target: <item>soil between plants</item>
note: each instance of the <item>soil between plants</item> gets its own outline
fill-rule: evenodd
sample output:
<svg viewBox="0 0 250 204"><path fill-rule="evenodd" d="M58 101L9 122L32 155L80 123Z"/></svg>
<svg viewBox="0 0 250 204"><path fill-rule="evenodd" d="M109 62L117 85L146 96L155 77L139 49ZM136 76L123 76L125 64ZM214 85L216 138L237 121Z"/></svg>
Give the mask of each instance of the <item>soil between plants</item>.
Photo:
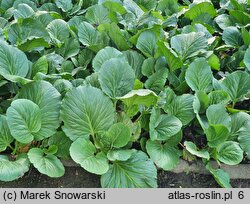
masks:
<svg viewBox="0 0 250 204"><path fill-rule="evenodd" d="M100 187L100 181L99 176L94 175L89 173L85 171L79 167L66 167L65 175L62 177L53 179L39 173L35 168L31 168L23 177L15 181L9 182L0 182L0 188L96 188ZM177 173L179 174L169 172L159 171L158 174L158 184L159 188L219 188L219 186L211 175L203 175L195 173ZM232 179L231 182L232 186L236 188L250 188L250 179Z"/></svg>

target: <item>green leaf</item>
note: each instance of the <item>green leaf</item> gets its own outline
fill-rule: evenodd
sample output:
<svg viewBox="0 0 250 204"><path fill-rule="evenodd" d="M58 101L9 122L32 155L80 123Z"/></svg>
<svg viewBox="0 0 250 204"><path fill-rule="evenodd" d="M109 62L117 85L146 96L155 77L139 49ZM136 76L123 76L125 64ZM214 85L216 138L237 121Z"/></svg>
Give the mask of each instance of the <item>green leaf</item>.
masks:
<svg viewBox="0 0 250 204"><path fill-rule="evenodd" d="M120 58L122 59L124 57L122 53L123 52L121 52L116 49L112 47L105 47L105 48L99 51L94 58L92 62L92 66L93 66L95 72L98 72L101 68L104 62L105 62L113 58Z"/></svg>
<svg viewBox="0 0 250 204"><path fill-rule="evenodd" d="M188 69L187 69L185 78L187 83L191 88L194 91L199 91L210 92L213 88L212 84L213 76L211 69L205 58L199 58L197 59L189 65Z"/></svg>
<svg viewBox="0 0 250 204"><path fill-rule="evenodd" d="M47 25L47 29L51 39L53 43L55 43L58 47L62 47L61 46L65 40L65 39L69 38L70 33L69 32L69 27L67 23L63 20L59 19L55 19Z"/></svg>
<svg viewBox="0 0 250 204"><path fill-rule="evenodd" d="M164 107L164 111L171 115L175 116L181 121L183 125L187 125L189 123L193 120L195 116L194 112L193 107L194 96L190 94L183 94L183 95L175 97L170 104L166 104Z"/></svg>
<svg viewBox="0 0 250 204"><path fill-rule="evenodd" d="M221 144L221 145L217 147L217 156L218 160L219 160L224 163L230 165L236 165L240 163L243 159L243 150L240 148L239 143L231 141L228 141Z"/></svg>
<svg viewBox="0 0 250 204"><path fill-rule="evenodd" d="M231 26L233 26L234 23L233 22L231 17L229 16L231 15L226 14L222 14L218 16L215 18L215 21L222 30L223 30Z"/></svg>
<svg viewBox="0 0 250 204"><path fill-rule="evenodd" d="M197 115L199 113L204 113L207 108L209 105L209 98L207 94L202 91L199 91L195 93L195 98L193 102L193 107L194 111Z"/></svg>
<svg viewBox="0 0 250 204"><path fill-rule="evenodd" d="M33 64L32 69L32 77L33 77L39 72L44 73L42 74L47 74L48 72L48 61L46 57L47 56L43 56L41 57Z"/></svg>
<svg viewBox="0 0 250 204"><path fill-rule="evenodd" d="M28 51L39 50L44 49L44 47L49 47L49 42L50 40L49 35L46 29L44 24L37 19L31 18L25 18L27 19L22 19L22 21L18 21L14 23L11 25L9 30L8 31L8 37L10 42L15 45L20 49L24 51Z"/></svg>
<svg viewBox="0 0 250 204"><path fill-rule="evenodd" d="M58 8L60 8L65 12L66 12L72 9L73 7L72 0L55 0L55 3Z"/></svg>
<svg viewBox="0 0 250 204"><path fill-rule="evenodd" d="M202 3L195 4L191 4L189 10L186 12L185 12L184 16L191 19L192 20L198 16L207 13L211 16L212 19L216 14L216 10L214 8L212 3L208 2L200 2Z"/></svg>
<svg viewBox="0 0 250 204"><path fill-rule="evenodd" d="M9 129L6 116L2 115L0 115L0 152L1 152L5 151L8 146L14 141L14 139L11 134L10 129Z"/></svg>
<svg viewBox="0 0 250 204"><path fill-rule="evenodd" d="M157 186L157 170L152 161L148 158L146 154L140 151L135 151L132 155L127 161L117 161L112 164L109 169L107 173L101 176L101 186L104 188L147 188L151 187L156 188Z"/></svg>
<svg viewBox="0 0 250 204"><path fill-rule="evenodd" d="M250 47L247 48L249 49L247 49L245 54L244 57L244 63L249 71L250 71Z"/></svg>
<svg viewBox="0 0 250 204"><path fill-rule="evenodd" d="M229 13L232 18L233 18L234 22L237 22L237 24L241 24L241 25L245 26L250 23L250 17L249 12L247 12L236 10L230 10Z"/></svg>
<svg viewBox="0 0 250 204"><path fill-rule="evenodd" d="M148 78L149 79L145 82L145 86L146 88L151 90L157 93L159 93L163 88L166 82L167 78L169 74L168 68L167 70L164 66L162 69L158 70Z"/></svg>
<svg viewBox="0 0 250 204"><path fill-rule="evenodd" d="M108 171L109 167L108 161L107 158L103 152L102 152L97 153L97 151L95 147L92 143L92 142L86 139L82 138L79 138L73 142L70 148L70 154L72 158L76 163L80 164L82 168L89 172L100 175L104 174Z"/></svg>
<svg viewBox="0 0 250 204"><path fill-rule="evenodd" d="M250 35L249 31L248 31L243 27L241 31L242 31L241 34L242 32L242 36L244 43L244 44L249 45L250 45Z"/></svg>
<svg viewBox="0 0 250 204"><path fill-rule="evenodd" d="M62 47L56 49L56 53L60 54L60 55L66 59L76 56L78 54L79 54L80 49L80 45L78 41L78 39L74 38L68 38L64 40L64 45L63 43Z"/></svg>
<svg viewBox="0 0 250 204"><path fill-rule="evenodd" d="M28 153L28 157L30 161L37 170L41 173L53 178L57 178L63 176L65 172L64 166L63 165L59 159L55 156L51 154L45 155L44 154L43 150L39 148L31 148Z"/></svg>
<svg viewBox="0 0 250 204"><path fill-rule="evenodd" d="M222 38L226 44L231 46L238 47L242 45L243 45L243 41L242 36L239 30L235 27L231 27L233 26L229 27L225 29L224 30L222 34Z"/></svg>
<svg viewBox="0 0 250 204"><path fill-rule="evenodd" d="M69 159L69 149L71 145L72 141L63 133L65 132L59 131L57 133L49 138L48 143L51 147L51 145L56 145L58 148L56 154L56 156L64 159Z"/></svg>
<svg viewBox="0 0 250 204"><path fill-rule="evenodd" d="M18 45L18 48L23 51L26 52L30 51L44 47L48 48L49 47L50 47L49 43L43 38L32 37L32 39L28 39L24 42L23 43Z"/></svg>
<svg viewBox="0 0 250 204"><path fill-rule="evenodd" d="M209 160L210 158L209 152L208 151L203 149L204 150L196 150L198 149L196 145L192 142L185 141L184 143L184 147L185 146L187 151L196 156L202 158Z"/></svg>
<svg viewBox="0 0 250 204"><path fill-rule="evenodd" d="M197 56L200 52L204 51L207 47L208 43L204 33L202 32L196 32L198 33L193 32L192 33L175 35L175 36L171 38L171 47L179 54L181 59L184 61L192 57Z"/></svg>
<svg viewBox="0 0 250 204"><path fill-rule="evenodd" d="M15 180L21 177L27 172L29 171L29 168L30 164L26 154L19 154L15 161L10 161L7 155L0 155L0 180L3 181L7 182Z"/></svg>
<svg viewBox="0 0 250 204"><path fill-rule="evenodd" d="M56 133L58 127L60 126L59 113L61 105L61 97L58 91L49 83L45 81L37 81L28 84L22 87L22 88L18 94L18 98L21 99L27 99L32 101L39 106L39 107L41 111L41 128L37 133L33 133L33 136L34 134L36 140L41 140L49 137Z"/></svg>
<svg viewBox="0 0 250 204"><path fill-rule="evenodd" d="M155 59L153 57L149 57L151 58L148 58L143 61L142 68L142 73L143 75L148 77L149 78L155 71Z"/></svg>
<svg viewBox="0 0 250 204"><path fill-rule="evenodd" d="M22 18L28 18L34 15L35 12L34 11L29 5L22 3L20 3L14 11L14 17L15 19Z"/></svg>
<svg viewBox="0 0 250 204"><path fill-rule="evenodd" d="M134 82L135 78L135 74L134 71L129 64L124 61L123 61L118 58L113 58L103 63L99 72L99 81L103 91L112 98L121 97L123 96L133 89Z"/></svg>
<svg viewBox="0 0 250 204"><path fill-rule="evenodd" d="M222 169L213 169L210 164L207 164L206 167L210 172L213 176L214 178L221 187L226 188L232 188L231 184L230 183L230 178L229 174Z"/></svg>
<svg viewBox="0 0 250 204"><path fill-rule="evenodd" d="M109 150L107 154L107 158L111 161L127 161L133 154L134 153L137 151L133 149L120 149L118 150Z"/></svg>
<svg viewBox="0 0 250 204"><path fill-rule="evenodd" d="M230 96L232 100L232 101L236 102L243 98L245 95L249 93L250 89L250 77L248 73L241 71L235 71L227 76L222 82L222 89L227 92Z"/></svg>
<svg viewBox="0 0 250 204"><path fill-rule="evenodd" d="M108 42L107 36L105 35L101 35L101 33L97 30L90 24L86 22L82 22L78 27L78 34L79 40L83 45L96 52L98 52L98 51L106 46Z"/></svg>
<svg viewBox="0 0 250 204"><path fill-rule="evenodd" d="M108 140L109 143L111 148L113 147L118 148L125 147L123 146L127 145L131 137L131 133L129 127L125 125L122 123L115 123L117 124L113 124L108 131L105 136L106 137L105 140Z"/></svg>
<svg viewBox="0 0 250 204"><path fill-rule="evenodd" d="M211 68L215 69L213 70L218 70L219 72L220 68L220 59L214 54L213 54L209 57L208 62L210 67L211 65Z"/></svg>
<svg viewBox="0 0 250 204"><path fill-rule="evenodd" d="M31 101L26 99L17 99L12 102L10 107L7 110L7 120L12 136L18 141L24 144L28 144L29 143L35 139L35 137L34 133L37 133L41 128L41 111L37 105Z"/></svg>
<svg viewBox="0 0 250 204"><path fill-rule="evenodd" d="M104 1L102 5L109 9L109 11L113 12L117 12L121 14L122 15L124 15L126 13L126 9L120 4L118 2L108 1Z"/></svg>
<svg viewBox="0 0 250 204"><path fill-rule="evenodd" d="M169 115L163 114L161 114L159 109L153 109L150 117L150 121L149 125L150 131L150 138L153 140L159 140L163 141L168 139L179 132L180 131L182 127L182 123L181 122L177 117Z"/></svg>
<svg viewBox="0 0 250 204"><path fill-rule="evenodd" d="M220 104L227 105L229 103L230 99L230 97L227 92L226 92L222 90L217 90L210 92L208 95L210 101L210 105L215 104Z"/></svg>
<svg viewBox="0 0 250 204"><path fill-rule="evenodd" d="M181 68L182 64L183 64L181 60L174 51L170 48L162 41L158 41L157 43L158 47L166 59L168 64L171 71L173 71L177 69Z"/></svg>
<svg viewBox="0 0 250 204"><path fill-rule="evenodd" d="M157 167L161 168L164 170L168 171L173 169L178 165L180 161L179 157L181 156L180 152L177 148L170 145L169 146L167 142L163 145L156 141L154 141L148 140L146 146L147 151L150 156L151 159L153 160Z"/></svg>
<svg viewBox="0 0 250 204"><path fill-rule="evenodd" d="M109 23L110 21L108 17L109 12L108 11L105 7L101 5L96 4L92 6L88 8L87 7L87 11L85 17L90 24L95 25L99 25L103 23Z"/></svg>
<svg viewBox="0 0 250 204"><path fill-rule="evenodd" d="M129 51L124 51L123 53L127 60L130 66L134 69L136 78L139 79L142 77L142 69L143 63L145 59L143 55L139 54L137 51L127 50Z"/></svg>
<svg viewBox="0 0 250 204"><path fill-rule="evenodd" d="M250 118L249 114L242 112L238 112L240 113L235 113L231 115L232 121L232 126L230 134L230 140L231 138L233 140L238 139L240 145L243 150L247 153L247 154L249 158L250 152L250 131L249 133L250 125Z"/></svg>
<svg viewBox="0 0 250 204"><path fill-rule="evenodd" d="M86 137L90 134L94 136L97 133L101 133L108 130L113 124L115 115L115 111L112 103L110 99L102 93L102 91L98 89L93 87L88 87L80 86L74 89L73 89L66 94L63 101L62 106L61 113L61 117L64 123L63 130L68 137L73 141L80 137Z"/></svg>
<svg viewBox="0 0 250 204"><path fill-rule="evenodd" d="M137 90L133 90L128 93L122 97L118 98L118 99L123 101L127 106L140 105L144 105L148 107L149 107L152 105L156 105L157 101L158 101L158 97L153 91L146 89L139 89Z"/></svg>
<svg viewBox="0 0 250 204"><path fill-rule="evenodd" d="M223 125L217 124L219 125L210 125L205 131L208 142L209 147L215 148L223 142L227 140L229 135L229 131L227 127Z"/></svg>
<svg viewBox="0 0 250 204"><path fill-rule="evenodd" d="M16 76L25 77L27 74L29 70L29 62L26 56L23 52L16 48L9 45L3 41L0 41L0 76L1 74L4 78L10 76Z"/></svg>
<svg viewBox="0 0 250 204"><path fill-rule="evenodd" d="M155 53L156 45L156 36L154 32L150 31L145 31L141 33L137 41L136 48L140 50L145 56L149 57L153 57Z"/></svg>
<svg viewBox="0 0 250 204"><path fill-rule="evenodd" d="M246 134L247 131L250 126L250 118L249 114L248 114L244 112L239 112L231 115L231 124L230 139L234 140L238 138L238 136L242 136ZM250 136L250 133L249 134Z"/></svg>
<svg viewBox="0 0 250 204"><path fill-rule="evenodd" d="M224 125L229 129L230 129L231 119L224 106L225 105L220 104L217 104L209 106L206 112L206 114L208 121L210 125L215 125L219 124Z"/></svg>
<svg viewBox="0 0 250 204"><path fill-rule="evenodd" d="M117 23L113 23L111 24L107 24L107 26L108 34L111 39L119 50L124 51L129 49L130 47L129 43L128 45L128 40L126 39L124 35L120 29L116 24Z"/></svg>

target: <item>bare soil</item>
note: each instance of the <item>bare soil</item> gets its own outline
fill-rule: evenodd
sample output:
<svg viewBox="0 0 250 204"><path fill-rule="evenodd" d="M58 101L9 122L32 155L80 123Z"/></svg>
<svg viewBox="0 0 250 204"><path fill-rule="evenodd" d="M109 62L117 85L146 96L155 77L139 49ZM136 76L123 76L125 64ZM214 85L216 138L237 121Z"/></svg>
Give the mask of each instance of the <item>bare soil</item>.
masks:
<svg viewBox="0 0 250 204"><path fill-rule="evenodd" d="M98 176L88 173L79 167L66 167L66 171L64 176L60 178L53 179L41 174L35 169L33 168L21 178L15 181L11 182L0 182L0 188L96 188L100 187L100 180ZM203 175L192 173L181 173L177 174L163 171L159 171L158 178L158 184L159 188L219 188L218 184L215 181L212 176L208 175ZM250 188L250 179L236 179L231 181L232 187L243 188Z"/></svg>

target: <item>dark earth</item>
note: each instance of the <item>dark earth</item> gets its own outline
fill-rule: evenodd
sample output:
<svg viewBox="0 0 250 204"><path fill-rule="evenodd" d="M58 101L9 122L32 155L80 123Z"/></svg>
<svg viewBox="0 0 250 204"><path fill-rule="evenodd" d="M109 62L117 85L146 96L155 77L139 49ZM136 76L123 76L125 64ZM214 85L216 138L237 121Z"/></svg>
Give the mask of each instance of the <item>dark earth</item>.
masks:
<svg viewBox="0 0 250 204"><path fill-rule="evenodd" d="M60 178L53 179L41 174L35 169L33 168L20 179L15 181L9 182L0 182L0 188L96 188L100 187L100 180L98 176L88 173L79 167L66 167L66 171L64 176ZM211 175L203 175L192 173L182 173L178 174L167 172L159 171L158 176L158 184L159 188L218 188L219 186ZM236 188L246 188L250 187L250 179L236 179L231 181L232 186Z"/></svg>

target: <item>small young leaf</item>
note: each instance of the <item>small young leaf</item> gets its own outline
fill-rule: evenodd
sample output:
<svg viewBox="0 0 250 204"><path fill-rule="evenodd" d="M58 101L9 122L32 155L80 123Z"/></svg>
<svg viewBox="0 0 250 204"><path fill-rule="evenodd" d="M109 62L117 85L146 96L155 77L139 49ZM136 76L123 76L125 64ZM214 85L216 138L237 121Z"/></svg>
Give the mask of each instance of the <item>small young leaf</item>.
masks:
<svg viewBox="0 0 250 204"><path fill-rule="evenodd" d="M92 142L87 139L81 138L79 138L73 142L70 148L70 154L72 158L75 162L80 164L84 169L92 173L100 175L104 174L108 171L109 167L109 166L107 158L103 152L101 152L97 153L97 151L95 147L92 143Z"/></svg>
<svg viewBox="0 0 250 204"><path fill-rule="evenodd" d="M163 145L156 141L154 141L148 140L146 146L147 151L150 156L156 165L166 171L174 169L178 164L180 161L179 157L181 156L180 152L176 147L168 145L167 141L164 145Z"/></svg>
<svg viewBox="0 0 250 204"><path fill-rule="evenodd" d="M217 147L217 156L218 160L226 164L231 165L236 165L240 163L242 161L243 157L243 150L240 148L239 143L231 141L228 141L221 144L221 145Z"/></svg>
<svg viewBox="0 0 250 204"><path fill-rule="evenodd" d="M187 151L188 151L192 154L198 157L203 158L209 160L210 158L209 152L205 150L197 150L197 146L192 142L185 141L184 146L186 147Z"/></svg>
<svg viewBox="0 0 250 204"><path fill-rule="evenodd" d="M45 156L43 150L38 148L31 148L28 153L28 157L30 161L39 172L48 176L54 178L60 177L64 175L65 171L64 167L60 160L55 156L51 154L49 154Z"/></svg>

